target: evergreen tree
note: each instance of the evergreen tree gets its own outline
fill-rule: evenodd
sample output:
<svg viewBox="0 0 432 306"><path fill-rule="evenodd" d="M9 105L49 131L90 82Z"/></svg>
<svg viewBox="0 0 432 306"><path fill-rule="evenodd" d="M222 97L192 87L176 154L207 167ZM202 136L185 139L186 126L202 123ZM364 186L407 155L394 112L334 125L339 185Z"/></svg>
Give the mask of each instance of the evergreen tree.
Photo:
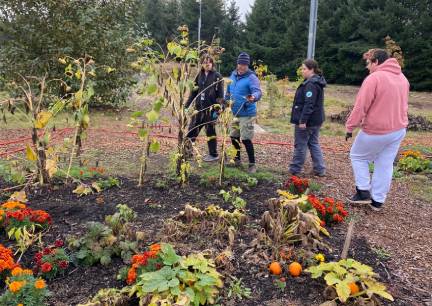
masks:
<svg viewBox="0 0 432 306"><path fill-rule="evenodd" d="M221 59L222 63L220 69L222 74L229 75L234 68L236 64L236 59L241 50L241 34L243 29L243 25L240 19L239 9L236 4L235 0L231 0L229 4L226 9L224 19L222 26L221 37L221 44L226 50L222 55Z"/></svg>
<svg viewBox="0 0 432 306"><path fill-rule="evenodd" d="M224 17L224 0L202 0L202 15L201 38L209 44L215 35L219 35L221 30ZM181 16L180 20L182 24L186 24L189 28L192 41L197 41L198 35L199 2L195 0L180 0L181 8Z"/></svg>

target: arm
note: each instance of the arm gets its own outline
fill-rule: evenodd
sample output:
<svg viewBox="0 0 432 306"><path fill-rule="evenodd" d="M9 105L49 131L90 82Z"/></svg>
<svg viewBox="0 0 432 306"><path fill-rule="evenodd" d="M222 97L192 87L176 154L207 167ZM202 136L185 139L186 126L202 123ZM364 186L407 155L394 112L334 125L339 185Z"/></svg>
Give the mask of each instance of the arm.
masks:
<svg viewBox="0 0 432 306"><path fill-rule="evenodd" d="M249 102L256 102L260 100L262 96L262 92L260 86L260 82L258 78L255 74L252 74L249 76L250 80L250 87L251 95L253 96L254 100Z"/></svg>
<svg viewBox="0 0 432 306"><path fill-rule="evenodd" d="M187 101L185 105L185 108L189 108L192 103L196 97L198 93L199 89L198 86L198 82L199 74L195 79L194 84L194 88L191 92Z"/></svg>
<svg viewBox="0 0 432 306"><path fill-rule="evenodd" d="M352 133L353 129L359 126L366 116L369 109L375 98L375 94L376 90L377 82L376 78L371 75L365 79L357 95L354 107L345 125L347 133Z"/></svg>
<svg viewBox="0 0 432 306"><path fill-rule="evenodd" d="M299 124L306 124L314 110L315 105L318 98L319 92L318 86L310 82L308 82L305 86L305 101L303 109L299 120Z"/></svg>

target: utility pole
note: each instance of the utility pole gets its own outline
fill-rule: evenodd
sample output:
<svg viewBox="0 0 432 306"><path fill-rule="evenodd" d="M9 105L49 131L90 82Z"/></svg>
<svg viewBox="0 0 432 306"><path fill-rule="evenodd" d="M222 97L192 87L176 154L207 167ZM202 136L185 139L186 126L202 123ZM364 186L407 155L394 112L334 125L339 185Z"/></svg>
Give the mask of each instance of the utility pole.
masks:
<svg viewBox="0 0 432 306"><path fill-rule="evenodd" d="M202 15L202 0L197 0L198 3L199 1L199 11L198 28L198 53L200 53L201 43L201 33Z"/></svg>
<svg viewBox="0 0 432 306"><path fill-rule="evenodd" d="M307 58L309 59L313 59L315 55L315 48L316 34L317 22L318 4L318 0L311 0L310 3L310 15L309 26L308 45Z"/></svg>

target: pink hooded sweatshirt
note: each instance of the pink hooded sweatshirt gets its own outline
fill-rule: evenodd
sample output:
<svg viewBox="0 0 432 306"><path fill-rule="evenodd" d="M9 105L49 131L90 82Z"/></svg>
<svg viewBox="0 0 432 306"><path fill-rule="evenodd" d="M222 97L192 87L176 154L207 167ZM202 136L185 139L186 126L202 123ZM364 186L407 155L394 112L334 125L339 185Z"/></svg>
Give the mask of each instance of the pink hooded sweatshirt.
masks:
<svg viewBox="0 0 432 306"><path fill-rule="evenodd" d="M396 59L390 58L380 65L378 65L364 81L357 95L354 107L346 123L346 128L347 132L352 132L354 128L359 127L367 134L378 135L387 134L407 127L408 123L408 112L409 82L402 72L399 64Z"/></svg>

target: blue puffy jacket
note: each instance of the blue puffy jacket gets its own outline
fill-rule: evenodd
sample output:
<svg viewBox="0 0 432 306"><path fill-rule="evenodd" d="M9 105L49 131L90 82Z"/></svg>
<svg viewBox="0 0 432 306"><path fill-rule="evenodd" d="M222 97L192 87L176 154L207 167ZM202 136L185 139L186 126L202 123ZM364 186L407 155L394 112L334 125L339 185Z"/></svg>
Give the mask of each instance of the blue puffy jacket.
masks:
<svg viewBox="0 0 432 306"><path fill-rule="evenodd" d="M231 73L230 78L232 82L227 86L225 100L233 100L232 111L235 117L251 117L256 116L257 110L256 106L256 102L260 100L262 95L259 79L253 71L249 70L244 74L239 75L236 70ZM256 98L254 102L248 102L246 98L248 95L252 95Z"/></svg>

